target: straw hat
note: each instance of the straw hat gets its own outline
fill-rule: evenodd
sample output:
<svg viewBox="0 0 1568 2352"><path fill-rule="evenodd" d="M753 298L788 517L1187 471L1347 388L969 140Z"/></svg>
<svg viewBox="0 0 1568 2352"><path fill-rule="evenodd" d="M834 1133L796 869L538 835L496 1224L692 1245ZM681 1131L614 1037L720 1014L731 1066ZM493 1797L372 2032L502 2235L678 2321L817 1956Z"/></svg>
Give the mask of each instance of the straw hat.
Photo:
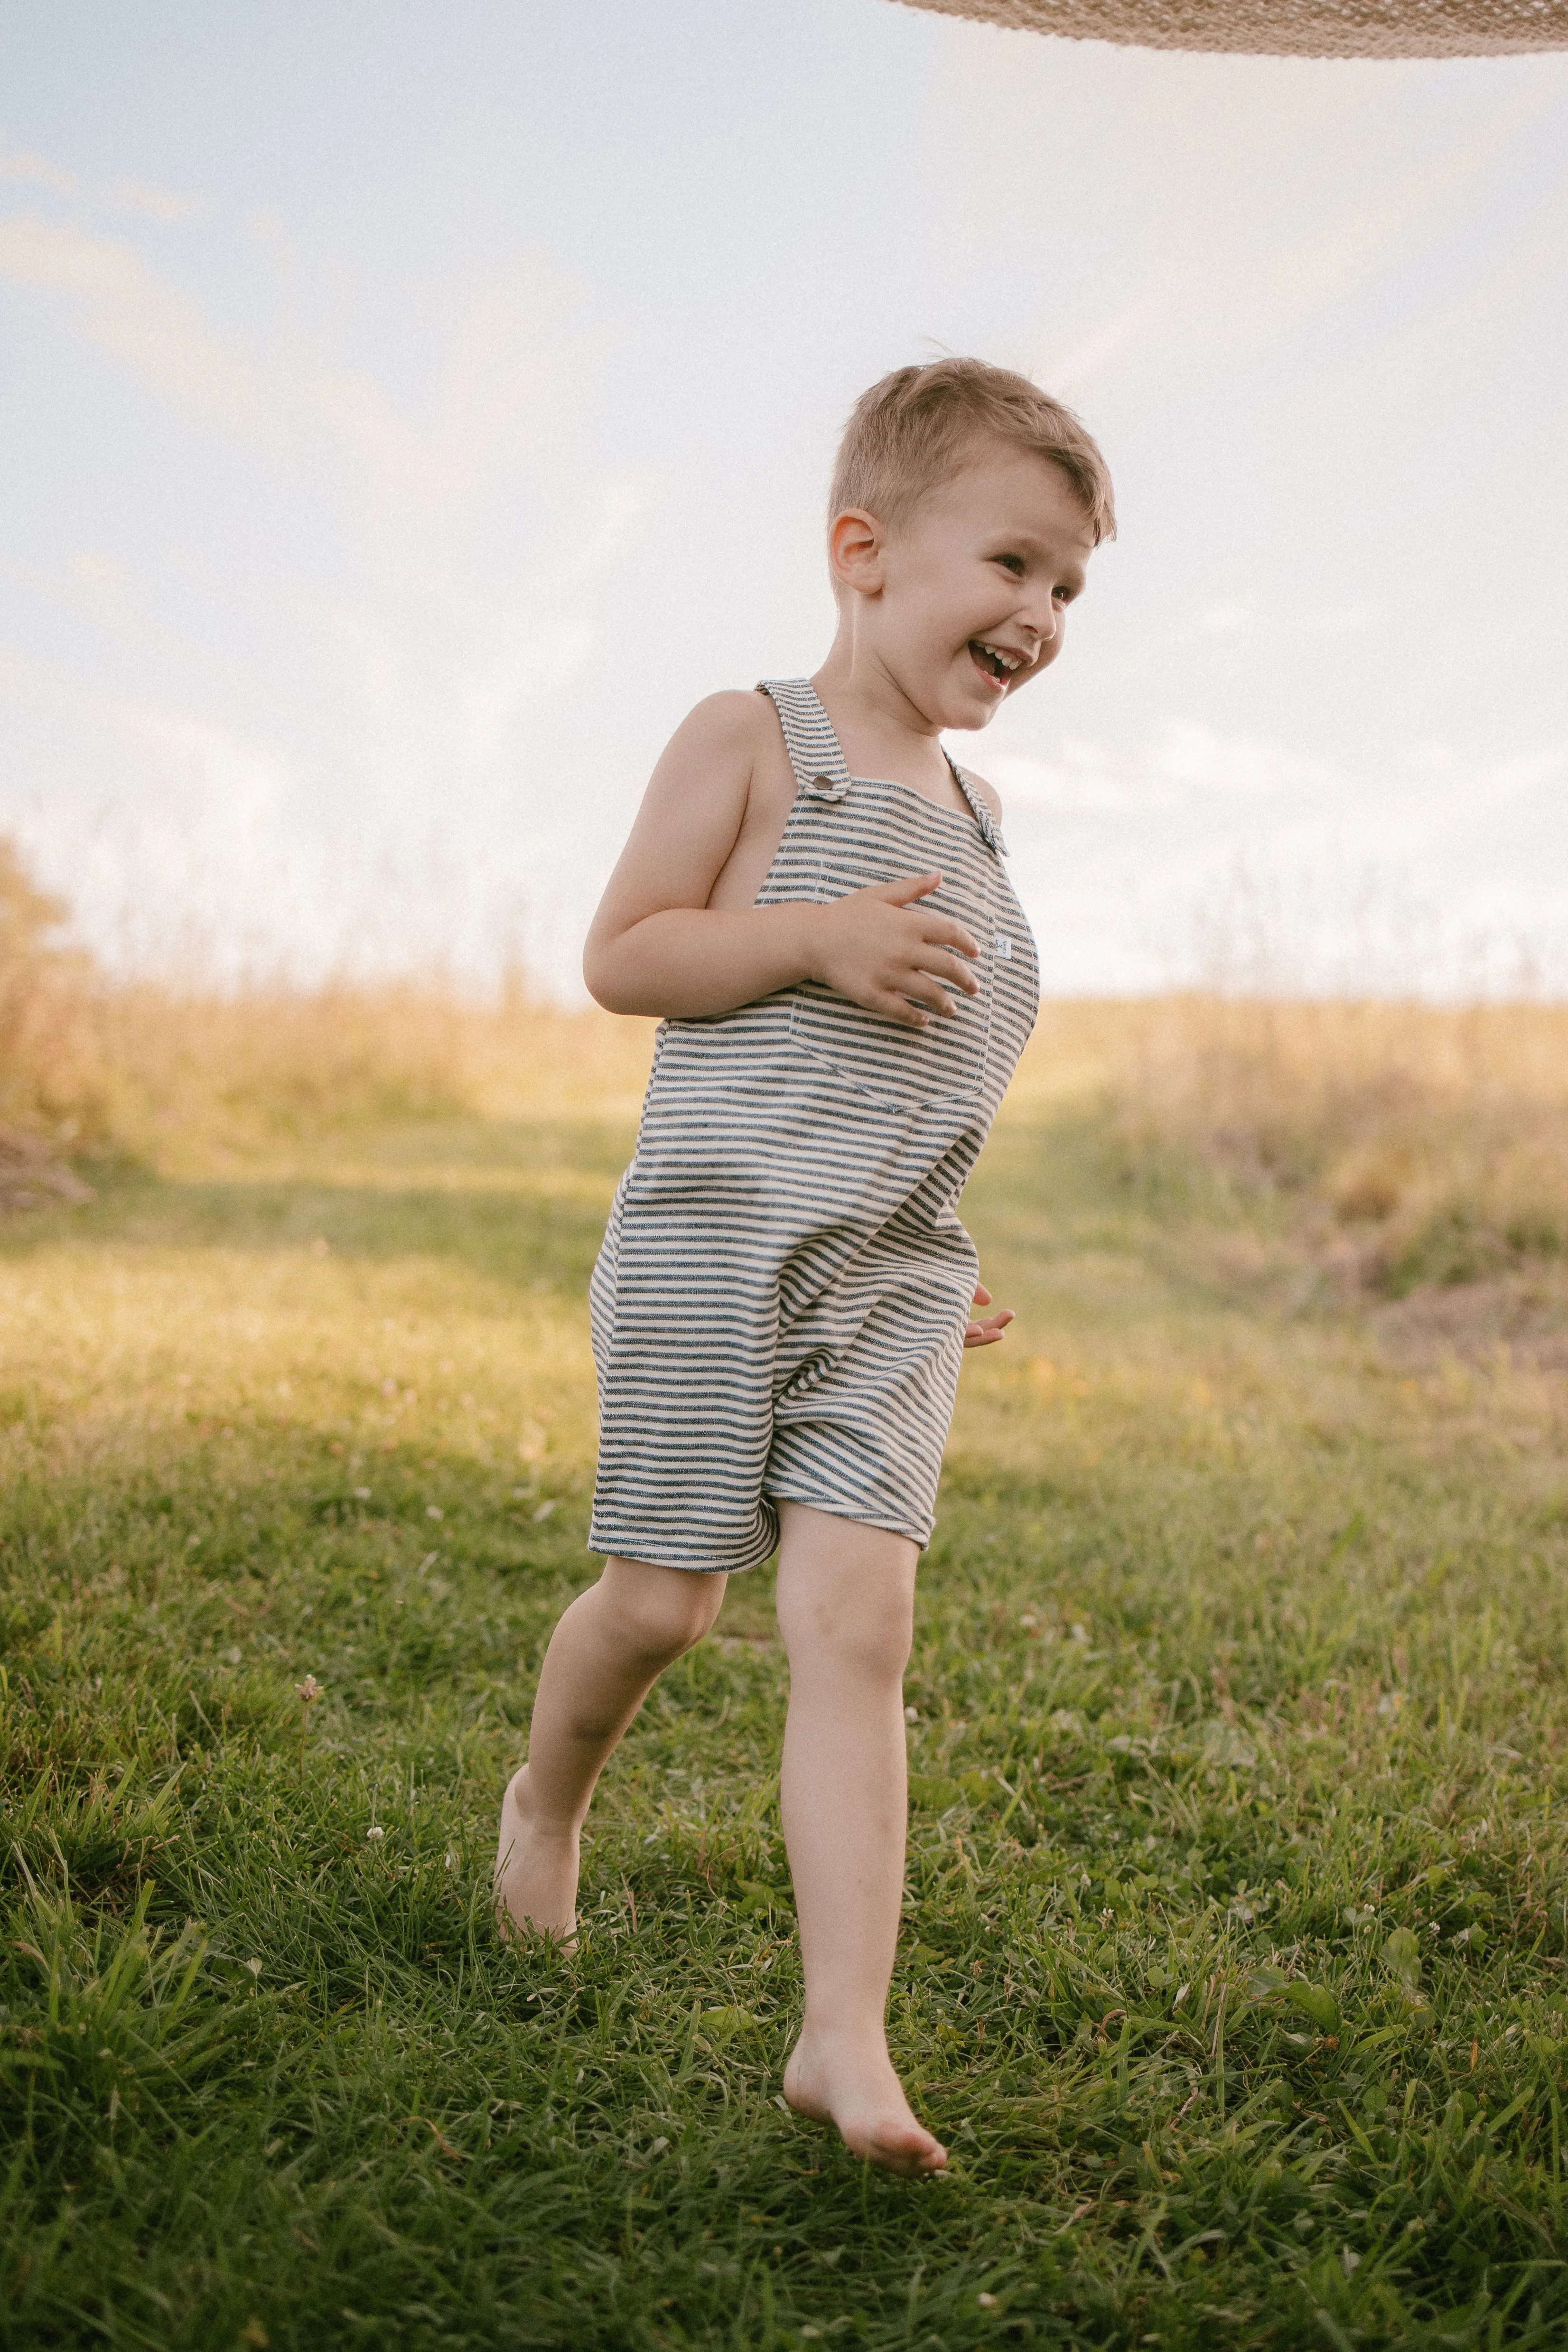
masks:
<svg viewBox="0 0 1568 2352"><path fill-rule="evenodd" d="M1016 29L1171 49L1329 57L1399 58L1501 55L1568 47L1568 0L908 0L908 4Z"/></svg>

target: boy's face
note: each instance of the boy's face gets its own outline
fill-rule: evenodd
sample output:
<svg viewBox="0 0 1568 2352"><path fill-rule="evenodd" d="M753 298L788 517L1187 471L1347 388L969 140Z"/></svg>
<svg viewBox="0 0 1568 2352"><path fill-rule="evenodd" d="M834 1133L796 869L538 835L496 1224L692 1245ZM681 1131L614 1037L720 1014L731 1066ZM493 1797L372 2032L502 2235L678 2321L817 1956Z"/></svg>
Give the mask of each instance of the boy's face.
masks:
<svg viewBox="0 0 1568 2352"><path fill-rule="evenodd" d="M1086 513L1066 476L1052 462L1000 445L982 443L960 473L925 495L902 522L881 532L874 567L877 584L863 608L864 643L929 724L942 730L985 727L1001 705L1054 661L1062 648L1068 606L1081 593L1094 541Z"/></svg>

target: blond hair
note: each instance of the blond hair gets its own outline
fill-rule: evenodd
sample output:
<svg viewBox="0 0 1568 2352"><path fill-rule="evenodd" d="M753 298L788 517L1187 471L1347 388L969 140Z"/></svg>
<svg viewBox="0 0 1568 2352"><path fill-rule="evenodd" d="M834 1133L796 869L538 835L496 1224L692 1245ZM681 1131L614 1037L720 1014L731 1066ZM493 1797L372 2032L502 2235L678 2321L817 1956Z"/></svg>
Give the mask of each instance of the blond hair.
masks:
<svg viewBox="0 0 1568 2352"><path fill-rule="evenodd" d="M1066 478L1085 509L1096 543L1115 534L1114 499L1110 470L1095 441L1072 411L1022 375L972 358L952 357L893 371L869 388L855 404L840 444L831 485L829 519L853 508L867 510L890 525L901 521L927 491L954 472L976 443L989 438L1055 464Z"/></svg>

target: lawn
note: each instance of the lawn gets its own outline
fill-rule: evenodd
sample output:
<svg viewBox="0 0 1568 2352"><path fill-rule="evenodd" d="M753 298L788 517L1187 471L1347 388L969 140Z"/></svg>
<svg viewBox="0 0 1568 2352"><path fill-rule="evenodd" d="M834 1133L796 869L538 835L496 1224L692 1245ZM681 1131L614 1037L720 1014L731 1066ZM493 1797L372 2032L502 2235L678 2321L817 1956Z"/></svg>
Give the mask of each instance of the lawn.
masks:
<svg viewBox="0 0 1568 2352"><path fill-rule="evenodd" d="M584 1547L594 1447L584 1282L633 1126L626 1098L550 1088L519 1116L395 1118L108 1171L91 1204L38 1208L0 1226L5 1931L0 1960L0 2344L241 2352L241 2347L773 2347L1560 2346L1568 2336L1562 2099L1568 2060L1568 1448L1563 1277L1542 1269L1380 1302L1275 1192L1230 1189L1127 1134L1086 1096L1022 1086L964 1201L992 1289L1020 1316L1005 1347L968 1363L909 1675L913 1807L906 1929L890 2014L895 2053L954 2165L922 2185L870 2175L778 2096L800 1989L775 1791L784 1683L765 1570L734 1581L715 1636L665 1678L609 1770L592 1822L577 1952L503 1949L487 1912L494 1816L553 1618L595 1570Z"/></svg>

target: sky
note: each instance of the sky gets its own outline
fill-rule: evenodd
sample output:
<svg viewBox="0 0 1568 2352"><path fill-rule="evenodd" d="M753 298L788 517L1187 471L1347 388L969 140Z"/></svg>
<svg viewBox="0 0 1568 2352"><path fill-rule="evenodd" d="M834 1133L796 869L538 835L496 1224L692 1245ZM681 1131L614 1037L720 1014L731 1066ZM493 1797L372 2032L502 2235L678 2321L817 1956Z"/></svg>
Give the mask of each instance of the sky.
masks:
<svg viewBox="0 0 1568 2352"><path fill-rule="evenodd" d="M479 982L517 963L571 1002L585 925L660 745L704 693L815 668L833 629L821 545L836 436L856 395L889 367L953 350L1024 369L1073 404L1102 442L1117 481L1121 535L1097 554L1058 665L957 751L994 783L1049 990L1116 993L1196 982L1436 992L1568 986L1568 56L1396 64L1184 57L1013 34L875 0L15 0L0 17L0 822L71 907L77 933L116 968L222 973L447 968Z"/></svg>

